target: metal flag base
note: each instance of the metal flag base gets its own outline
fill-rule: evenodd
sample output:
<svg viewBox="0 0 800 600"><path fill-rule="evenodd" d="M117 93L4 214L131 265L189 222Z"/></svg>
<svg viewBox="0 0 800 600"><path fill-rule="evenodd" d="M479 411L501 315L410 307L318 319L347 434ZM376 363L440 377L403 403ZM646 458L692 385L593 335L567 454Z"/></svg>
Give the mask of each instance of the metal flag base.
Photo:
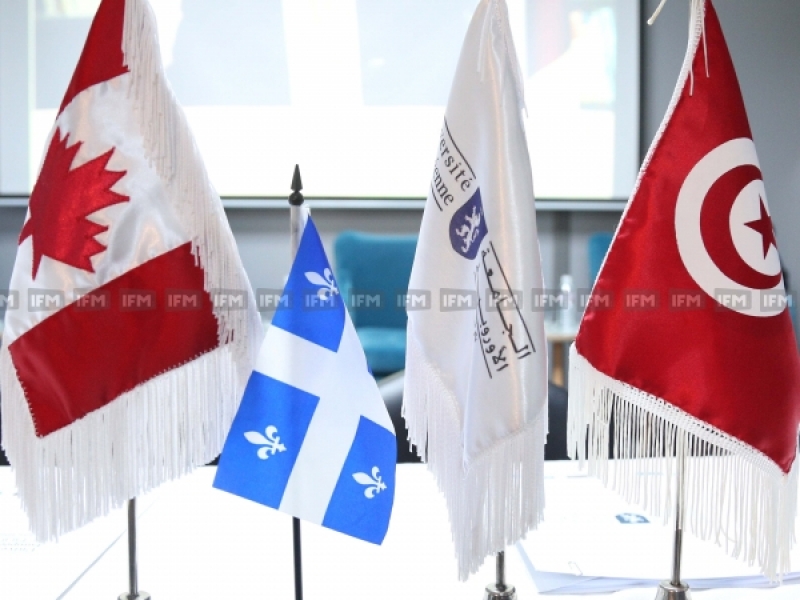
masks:
<svg viewBox="0 0 800 600"><path fill-rule="evenodd" d="M497 584L490 584L485 588L484 600L516 600L516 591L513 586L503 585L503 589L498 589Z"/></svg>
<svg viewBox="0 0 800 600"><path fill-rule="evenodd" d="M666 580L661 582L657 591L656 600L691 600L691 596L688 585L681 583L677 585L674 584L670 581Z"/></svg>
<svg viewBox="0 0 800 600"><path fill-rule="evenodd" d="M497 553L496 558L496 582L492 584L487 585L483 600L516 600L516 591L514 586L510 585L505 582L504 552L502 551Z"/></svg>
<svg viewBox="0 0 800 600"><path fill-rule="evenodd" d="M126 593L119 596L118 600L151 600L151 597L149 593L140 591L134 596Z"/></svg>

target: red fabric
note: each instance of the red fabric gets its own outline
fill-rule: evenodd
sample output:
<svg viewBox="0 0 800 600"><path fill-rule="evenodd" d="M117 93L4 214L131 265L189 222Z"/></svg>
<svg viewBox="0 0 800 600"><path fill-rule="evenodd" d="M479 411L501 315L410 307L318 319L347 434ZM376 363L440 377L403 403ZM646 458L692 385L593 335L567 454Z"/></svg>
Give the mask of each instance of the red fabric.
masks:
<svg viewBox="0 0 800 600"><path fill-rule="evenodd" d="M94 85L111 79L129 71L124 62L124 55L122 49L122 40L125 4L125 0L102 0L91 26L82 53L59 110L59 114L81 92Z"/></svg>
<svg viewBox="0 0 800 600"><path fill-rule="evenodd" d="M612 295L612 308L598 306L587 308L576 341L577 350L600 372L660 398L764 453L788 473L795 456L800 415L800 363L788 310L774 316L750 316L719 306L688 273L678 249L676 229L687 225L675 222L677 197L686 177L698 161L719 145L736 138L752 138L736 75L712 4L706 7L705 44L708 54L708 77L702 39L693 60L694 88L690 94L691 78L687 80L678 103L627 210L592 293ZM706 195L701 218L702 238L709 255L725 275L743 285L764 290L776 284L780 277L768 277L750 268L740 257L733 246L728 218L735 195L747 183L762 176L755 166L742 166L721 176ZM657 291L660 303L657 309L641 310L625 309L625 292L632 290ZM670 294L677 290L703 295L705 308L678 310L670 307ZM746 226L764 231L763 223L753 223Z"/></svg>
<svg viewBox="0 0 800 600"><path fill-rule="evenodd" d="M75 168L71 168L74 158L83 142L76 142L67 148L68 138L61 139L61 131L57 128L52 138L39 176L29 200L30 217L25 223L19 238L20 243L32 235L33 255L32 276L36 278L41 260L45 255L55 260L89 272L95 272L90 258L105 250L105 246L96 240L95 236L107 230L108 226L103 226L87 218L98 210L117 203L130 201L128 197L110 190L125 175L126 171L108 171L107 166L115 148Z"/></svg>
<svg viewBox="0 0 800 600"><path fill-rule="evenodd" d="M204 275L191 252L191 245L187 243L132 270L94 291L84 301L73 303L39 323L13 342L9 348L18 376L27 398L38 436L43 437L106 405L123 393L162 373L186 363L218 346L217 325L208 293L204 291ZM177 294L180 299L198 297L197 308L167 305L167 294ZM131 292L139 298L152 294L156 302L155 308L147 308L138 303L122 302ZM106 306L102 308L100 298L105 298Z"/></svg>

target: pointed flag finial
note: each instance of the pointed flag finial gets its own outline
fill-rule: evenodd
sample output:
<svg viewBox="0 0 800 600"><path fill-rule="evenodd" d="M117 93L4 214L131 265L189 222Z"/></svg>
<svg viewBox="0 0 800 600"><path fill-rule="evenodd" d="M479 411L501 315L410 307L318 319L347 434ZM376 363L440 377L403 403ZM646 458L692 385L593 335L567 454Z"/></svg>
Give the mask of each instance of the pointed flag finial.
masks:
<svg viewBox="0 0 800 600"><path fill-rule="evenodd" d="M289 197L289 203L294 206L299 206L303 204L304 200L304 196L300 192L303 188L299 169L299 165L296 164L291 185L293 192Z"/></svg>

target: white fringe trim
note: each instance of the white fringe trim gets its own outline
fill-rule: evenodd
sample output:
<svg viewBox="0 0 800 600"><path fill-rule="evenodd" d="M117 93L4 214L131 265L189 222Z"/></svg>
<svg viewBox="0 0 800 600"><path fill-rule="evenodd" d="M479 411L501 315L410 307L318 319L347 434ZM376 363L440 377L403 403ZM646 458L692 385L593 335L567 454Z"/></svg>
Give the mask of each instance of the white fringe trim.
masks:
<svg viewBox="0 0 800 600"><path fill-rule="evenodd" d="M573 346L570 352L568 450L584 464L588 430L588 471L626 499L667 520L674 518L675 498L674 449L681 444L688 450L686 459L684 527L702 539L714 542L734 558L757 564L770 581L789 571L797 504L798 462L796 458L788 476L763 453L658 398L600 373ZM610 425L613 418L615 435L610 440ZM608 460L610 442L615 460Z"/></svg>
<svg viewBox="0 0 800 600"><path fill-rule="evenodd" d="M27 513L32 530L39 541L48 541L83 525L164 482L189 473L194 467L207 464L219 454L239 403L237 366L228 346L219 348L143 384L72 424L42 438L36 436L27 401L18 380L8 349L4 346L0 352L0 380L4 381L2 435L4 448L14 471L21 502Z"/></svg>
<svg viewBox="0 0 800 600"><path fill-rule="evenodd" d="M504 0L490 0L486 9L480 33L477 59L478 63L477 69L483 82L489 75L489 71L493 71L498 78L498 89L502 89L506 75L506 66L512 77L516 95L520 110L527 112L522 73L510 28L508 10ZM496 44L492 41L496 35L501 39L500 44ZM487 59L487 53L492 53L492 60ZM499 64L492 64L493 60L498 60Z"/></svg>
<svg viewBox="0 0 800 600"><path fill-rule="evenodd" d="M170 206L178 216L192 242L192 249L205 273L205 289L210 292L217 290L247 291L248 295L248 311L234 307L214 307L214 313L219 321L219 343L229 345L239 369L240 381L245 385L257 357L263 336L263 328L249 281L243 267L221 202L209 179L201 157L183 112L174 96L163 72L155 19L149 4L142 0L126 0L123 34L123 48L126 64L130 70L131 84L129 90L136 108L146 156L166 186Z"/></svg>
<svg viewBox="0 0 800 600"><path fill-rule="evenodd" d="M140 385L73 424L40 439L36 437L28 405L7 349L0 350L0 382L3 386L3 444L17 477L17 487L37 539L49 540L86 523L135 496L212 460L220 451L256 359L264 332L253 294L220 201L211 184L184 115L167 84L161 63L155 20L149 5L141 0L126 0L123 33L123 50L131 81L129 92L135 104L146 155L167 188L168 208L178 215L205 276L204 288L210 293L220 290L247 291L249 304L246 310L230 307L214 307L221 347Z"/></svg>
<svg viewBox="0 0 800 600"><path fill-rule="evenodd" d="M462 421L456 400L444 384L441 375L426 359L409 323L405 384L402 412L409 431L409 439L434 475L447 504L458 563L459 578L463 581L480 567L487 555L501 551L521 539L542 520L544 504L543 469L546 422L541 417L514 435L498 443L465 470L464 463Z"/></svg>

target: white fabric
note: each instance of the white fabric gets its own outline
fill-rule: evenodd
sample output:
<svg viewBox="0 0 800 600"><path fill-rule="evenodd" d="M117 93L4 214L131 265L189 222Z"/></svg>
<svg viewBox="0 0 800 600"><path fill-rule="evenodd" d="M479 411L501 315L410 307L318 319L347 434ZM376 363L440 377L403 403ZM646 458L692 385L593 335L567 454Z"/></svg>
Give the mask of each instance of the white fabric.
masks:
<svg viewBox="0 0 800 600"><path fill-rule="evenodd" d="M30 236L19 246L9 289L18 290L22 301L18 310L7 312L5 335L7 345L52 313L40 310L28 310L28 290L58 290L64 292L66 305L76 301L74 290L84 293L102 285L152 259L191 240L167 199L167 187L146 159L142 136L135 118L135 107L129 93L132 75L128 73L89 88L77 96L57 118L51 134L62 140L67 136L67 147L81 144L72 165L73 170L114 148L107 170L127 172L110 190L128 197L128 201L118 203L93 213L88 219L109 228L96 238L108 248L92 258L94 273L43 256L35 280L32 275L33 244L42 242Z"/></svg>
<svg viewBox="0 0 800 600"><path fill-rule="evenodd" d="M61 136L70 133L69 146L79 141L83 143L73 163L74 168L115 148L107 169L127 172L111 189L130 200L104 209L88 217L110 229L96 238L108 248L92 258L93 274L43 256L37 276L33 280L31 238L20 245L10 287L20 291L22 309L7 312L0 358L0 385L3 397L3 445L15 472L20 498L38 540L51 539L83 525L129 499L212 460L220 451L264 335L254 299L219 198L211 185L184 116L165 79L159 53L155 19L146 0L125 0L122 49L129 72L81 91L55 121ZM188 242L203 272L205 291L228 290L246 293L248 308L214 306L220 347L144 382L69 425L40 438L35 434L31 413L8 348L13 341L53 313L27 311L27 290L32 288L62 291L67 304L75 300L74 291L94 289L153 258Z"/></svg>
<svg viewBox="0 0 800 600"><path fill-rule="evenodd" d="M345 324L339 349L336 353L272 325L268 330L256 365L255 371L317 396L319 400L281 501L280 510L311 522L322 523L332 495L351 447L362 415L392 432L393 426L385 406L380 400L375 381L368 371L365 356L349 316L345 313ZM336 436L329 435L331 431L337 431Z"/></svg>
<svg viewBox="0 0 800 600"><path fill-rule="evenodd" d="M452 87L436 157L436 165L423 218L409 289L431 291L431 310L410 310L404 410L412 441L426 458L448 500L461 578L476 570L488 552L497 552L520 537L541 519L542 498L541 463L546 423L547 367L543 315L523 303L533 288L543 288L530 163L523 126L521 87L504 1L483 0L478 7L467 34ZM489 307L492 288L504 296L513 291L517 299L501 312ZM479 188L483 209L477 226L474 211L456 215ZM472 259L459 252L471 246L470 228L486 226L485 238L474 238L480 249ZM479 304L467 310L453 310L452 294L464 296L475 293Z"/></svg>

